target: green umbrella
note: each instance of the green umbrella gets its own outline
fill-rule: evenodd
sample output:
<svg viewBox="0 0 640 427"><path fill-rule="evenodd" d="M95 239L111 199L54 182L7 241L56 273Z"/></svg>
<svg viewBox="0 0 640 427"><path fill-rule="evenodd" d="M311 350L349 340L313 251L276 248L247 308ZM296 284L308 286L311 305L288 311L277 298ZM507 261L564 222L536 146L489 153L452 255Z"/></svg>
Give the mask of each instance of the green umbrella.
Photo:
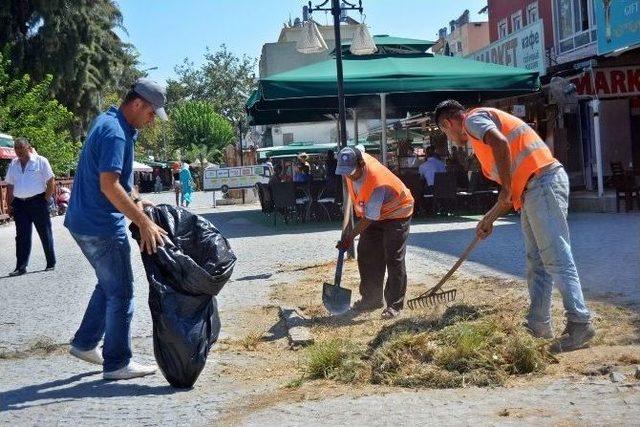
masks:
<svg viewBox="0 0 640 427"><path fill-rule="evenodd" d="M348 56L343 59L346 102L348 108L357 108L361 118L380 117L380 94L387 94L387 117L403 117L407 112L431 110L441 99L453 97L466 102L477 103L485 99L496 98L534 92L540 89L538 73L523 69L487 63L461 58L419 53L390 55ZM271 76L260 80L258 88L252 95L246 105L252 124L290 123L326 119L326 114L335 114L337 110L337 94L335 61L331 59Z"/></svg>

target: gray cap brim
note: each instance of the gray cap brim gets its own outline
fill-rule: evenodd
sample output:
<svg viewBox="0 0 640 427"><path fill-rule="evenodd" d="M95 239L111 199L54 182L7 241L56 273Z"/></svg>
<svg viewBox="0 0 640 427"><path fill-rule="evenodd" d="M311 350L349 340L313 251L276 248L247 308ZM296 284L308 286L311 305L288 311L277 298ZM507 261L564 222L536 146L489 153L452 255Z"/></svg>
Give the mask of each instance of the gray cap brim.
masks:
<svg viewBox="0 0 640 427"><path fill-rule="evenodd" d="M164 121L168 121L168 116L164 108L162 107L155 109L155 114L160 120Z"/></svg>
<svg viewBox="0 0 640 427"><path fill-rule="evenodd" d="M357 166L337 166L335 174L338 175L350 175L355 171L356 167Z"/></svg>

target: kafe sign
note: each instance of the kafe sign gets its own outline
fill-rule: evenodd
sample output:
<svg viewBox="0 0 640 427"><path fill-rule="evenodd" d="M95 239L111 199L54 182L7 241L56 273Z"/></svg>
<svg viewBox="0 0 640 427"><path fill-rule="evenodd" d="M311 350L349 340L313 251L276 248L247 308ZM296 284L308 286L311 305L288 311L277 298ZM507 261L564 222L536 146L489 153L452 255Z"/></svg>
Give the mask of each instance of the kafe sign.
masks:
<svg viewBox="0 0 640 427"><path fill-rule="evenodd" d="M538 72L541 76L546 73L544 42L544 29L542 20L539 20L534 23L491 44L485 48L468 55L467 57L479 61L522 68Z"/></svg>
<svg viewBox="0 0 640 427"><path fill-rule="evenodd" d="M605 98L640 95L640 66L633 66L629 67L602 68L593 70L594 76L589 71L572 79L571 82L576 85L578 95L589 95L594 96L597 92L598 98Z"/></svg>
<svg viewBox="0 0 640 427"><path fill-rule="evenodd" d="M640 0L594 0L597 24L598 40L598 54L603 55L614 51L620 49L640 44Z"/></svg>

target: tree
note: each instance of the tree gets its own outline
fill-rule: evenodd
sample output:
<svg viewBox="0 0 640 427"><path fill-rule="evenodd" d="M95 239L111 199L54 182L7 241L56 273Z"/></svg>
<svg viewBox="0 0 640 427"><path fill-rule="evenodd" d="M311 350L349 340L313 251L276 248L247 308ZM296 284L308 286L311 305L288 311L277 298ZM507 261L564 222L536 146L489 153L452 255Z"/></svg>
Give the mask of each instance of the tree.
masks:
<svg viewBox="0 0 640 427"><path fill-rule="evenodd" d="M10 77L7 71L11 64L0 55L0 129L16 137L26 137L40 155L47 157L56 175L65 175L75 166L80 146L72 138L68 130L74 115L49 94L53 78L47 75L43 81L35 83L27 73L19 78Z"/></svg>
<svg viewBox="0 0 640 427"><path fill-rule="evenodd" d="M171 112L171 119L173 140L172 142L174 147L186 153L197 156L201 162L206 158L211 161L220 162L223 158L223 149L234 141L234 128L227 119L216 112L212 104L204 101L185 101L174 107Z"/></svg>
<svg viewBox="0 0 640 427"><path fill-rule="evenodd" d="M10 54L15 70L14 75L30 74L36 81L44 80L46 75L52 75L53 79L50 87L57 99L78 117L80 130L86 127L99 111L101 95L109 91L121 92L123 86L129 85L140 72L136 70L138 61L136 52L131 45L122 42L114 30L118 28L123 29L121 12L114 0L3 0L0 4L0 47Z"/></svg>
<svg viewBox="0 0 640 427"><path fill-rule="evenodd" d="M257 81L255 73L256 60L247 56L239 57L234 54L223 44L217 52L211 52L208 48L204 56L205 62L200 68L196 68L193 63L185 59L182 65L176 67L177 80L167 80L167 94L170 105L186 99L208 101L217 112L235 124L247 129L247 121L245 109L245 104L247 97L257 85Z"/></svg>
<svg viewBox="0 0 640 427"><path fill-rule="evenodd" d="M169 160L174 149L170 141L172 140L172 124L169 120L167 122L158 119L153 123L145 127L140 131L135 147L136 158L145 159L152 155L156 161L164 161Z"/></svg>

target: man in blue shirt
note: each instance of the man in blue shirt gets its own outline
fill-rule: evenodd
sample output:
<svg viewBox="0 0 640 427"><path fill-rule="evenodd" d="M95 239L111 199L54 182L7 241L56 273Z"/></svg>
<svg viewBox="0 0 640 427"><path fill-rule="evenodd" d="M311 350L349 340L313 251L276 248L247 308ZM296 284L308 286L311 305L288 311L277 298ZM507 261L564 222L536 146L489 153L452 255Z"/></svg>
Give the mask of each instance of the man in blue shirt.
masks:
<svg viewBox="0 0 640 427"><path fill-rule="evenodd" d="M125 216L139 227L141 235L140 249L151 254L163 243L164 230L158 226L142 211L145 203L132 194L134 143L139 129L151 123L157 116L166 121L166 114L163 107L166 101L165 89L149 79L139 79L125 97L119 109L114 106L96 118L88 134L80 156L69 206L64 223L95 271L98 280L80 326L71 342L70 353L86 362L103 365L103 377L108 380L130 379L155 373L155 366L145 366L132 361L130 325L133 313L133 275L130 256L130 248L125 227ZM103 353L98 352L98 344L104 335Z"/></svg>

